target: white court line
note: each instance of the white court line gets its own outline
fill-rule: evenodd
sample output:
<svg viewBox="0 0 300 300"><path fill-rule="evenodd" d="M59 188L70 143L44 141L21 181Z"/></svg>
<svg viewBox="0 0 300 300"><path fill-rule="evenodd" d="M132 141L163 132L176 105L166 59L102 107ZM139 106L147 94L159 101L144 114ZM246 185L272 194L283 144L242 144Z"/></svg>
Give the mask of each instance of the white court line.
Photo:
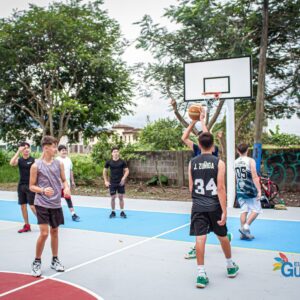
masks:
<svg viewBox="0 0 300 300"><path fill-rule="evenodd" d="M86 288L81 286L74 283L73 283L63 280L55 278L49 278L49 276L43 276L43 278L48 279L52 279L50 280L61 282L65 284L73 286L79 289L84 291L93 296L97 299L100 300L104 300L104 299L92 291ZM22 272L4 271L0 271L0 273L18 274L22 275L26 275L31 276L31 274L29 273ZM37 282L41 282L43 280L41 280Z"/></svg>
<svg viewBox="0 0 300 300"><path fill-rule="evenodd" d="M157 235L143 240L130 245L114 251L106 254L104 255L88 261L84 263L80 264L68 269L64 272L58 272L52 275L37 281L27 284L11 290L4 293L0 294L0 298L7 295L26 288L52 278L59 276L77 269L92 263L103 259L114 255L124 251L130 249L158 238L162 236L178 230L185 227L190 225L190 222L185 224Z"/></svg>

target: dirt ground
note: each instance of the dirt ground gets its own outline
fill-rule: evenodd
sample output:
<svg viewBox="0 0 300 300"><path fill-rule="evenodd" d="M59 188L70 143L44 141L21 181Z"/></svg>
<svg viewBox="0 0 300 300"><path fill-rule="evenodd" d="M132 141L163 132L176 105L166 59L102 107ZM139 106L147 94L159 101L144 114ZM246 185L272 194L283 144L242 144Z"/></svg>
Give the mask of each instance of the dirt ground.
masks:
<svg viewBox="0 0 300 300"><path fill-rule="evenodd" d="M191 197L187 187L167 186L162 188L158 186L154 186L150 187L141 182L137 183L129 181L126 185L126 195L128 198L147 199L169 200L174 201L191 201ZM99 196L109 196L107 188L103 185L99 184L91 184L89 185L79 185L74 189L72 190L72 194L76 195ZM281 191L280 196L285 202L287 206L300 206L300 192L293 192ZM17 183L5 183L7 184L0 183L0 190L12 191L16 191L17 187Z"/></svg>

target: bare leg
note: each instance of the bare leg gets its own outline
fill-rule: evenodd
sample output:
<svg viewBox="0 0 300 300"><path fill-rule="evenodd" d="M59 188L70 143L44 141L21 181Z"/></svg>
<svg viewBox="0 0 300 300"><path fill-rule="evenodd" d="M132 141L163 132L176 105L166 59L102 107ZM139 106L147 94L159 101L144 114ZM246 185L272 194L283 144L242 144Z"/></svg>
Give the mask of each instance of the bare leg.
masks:
<svg viewBox="0 0 300 300"><path fill-rule="evenodd" d="M27 204L22 204L21 207L22 214L24 221L25 224L29 224L28 213L27 208Z"/></svg>
<svg viewBox="0 0 300 300"><path fill-rule="evenodd" d="M248 225L252 225L250 224L257 218L258 214L258 213L252 211L249 216L246 222Z"/></svg>
<svg viewBox="0 0 300 300"><path fill-rule="evenodd" d="M112 210L115 210L115 201L116 195L112 195L111 198L111 206Z"/></svg>
<svg viewBox="0 0 300 300"><path fill-rule="evenodd" d="M35 214L33 215L37 216L35 206L34 205L30 205L31 211Z"/></svg>
<svg viewBox="0 0 300 300"><path fill-rule="evenodd" d="M36 258L39 258L40 260L44 247L45 243L47 239L49 233L49 229L48 224L41 224L39 225L40 229L40 234L37 241L36 248Z"/></svg>
<svg viewBox="0 0 300 300"><path fill-rule="evenodd" d="M243 226L246 222L247 218L247 214L249 214L247 212L243 212L243 214L242 212L240 216L241 228L243 228Z"/></svg>
<svg viewBox="0 0 300 300"><path fill-rule="evenodd" d="M231 246L229 240L227 236L221 237L222 236L217 236L221 244L222 249L224 254L227 259L230 259L231 257Z"/></svg>
<svg viewBox="0 0 300 300"><path fill-rule="evenodd" d="M124 208L124 194L118 194L119 199L120 209L123 210Z"/></svg>
<svg viewBox="0 0 300 300"><path fill-rule="evenodd" d="M52 255L57 257L58 255L58 227L56 228L52 228L51 226L50 231L51 239L51 243Z"/></svg>
<svg viewBox="0 0 300 300"><path fill-rule="evenodd" d="M203 236L196 236L196 250L197 264L200 265L204 265L204 262L205 246L207 236L205 235L201 235Z"/></svg>

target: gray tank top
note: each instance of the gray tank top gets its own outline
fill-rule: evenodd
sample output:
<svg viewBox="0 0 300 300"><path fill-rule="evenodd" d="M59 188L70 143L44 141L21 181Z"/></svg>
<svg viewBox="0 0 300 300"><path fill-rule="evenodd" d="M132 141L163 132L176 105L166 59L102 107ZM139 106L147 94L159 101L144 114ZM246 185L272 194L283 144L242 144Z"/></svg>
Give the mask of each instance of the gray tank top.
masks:
<svg viewBox="0 0 300 300"><path fill-rule="evenodd" d="M36 185L42 188L52 187L55 193L50 197L42 194L36 193L35 198L34 204L40 206L48 208L61 208L61 191L62 187L60 169L60 163L58 160L54 160L50 165L48 165L40 159L35 162L37 166L37 181Z"/></svg>

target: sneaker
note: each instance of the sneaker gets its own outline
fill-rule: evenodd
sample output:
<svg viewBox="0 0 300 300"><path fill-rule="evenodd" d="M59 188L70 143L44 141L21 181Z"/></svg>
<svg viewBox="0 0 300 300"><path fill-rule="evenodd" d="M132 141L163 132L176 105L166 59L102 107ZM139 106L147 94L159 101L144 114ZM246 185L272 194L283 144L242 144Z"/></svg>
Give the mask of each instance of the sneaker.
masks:
<svg viewBox="0 0 300 300"><path fill-rule="evenodd" d="M79 222L80 221L80 217L78 215L74 214L73 216L72 214L72 220L76 222Z"/></svg>
<svg viewBox="0 0 300 300"><path fill-rule="evenodd" d="M251 240L255 238L253 237L255 236L251 235L250 230L245 230L244 228L240 228L239 231L243 237L243 238L240 239L247 240Z"/></svg>
<svg viewBox="0 0 300 300"><path fill-rule="evenodd" d="M110 218L115 218L116 217L116 213L113 211L112 211L109 217Z"/></svg>
<svg viewBox="0 0 300 300"><path fill-rule="evenodd" d="M208 277L206 276L198 276L197 278L196 287L199 288L204 288L208 285L209 281Z"/></svg>
<svg viewBox="0 0 300 300"><path fill-rule="evenodd" d="M65 270L64 266L61 263L57 257L56 259L52 260L51 264L51 268L57 271L58 272L64 272Z"/></svg>
<svg viewBox="0 0 300 300"><path fill-rule="evenodd" d="M40 277L42 273L41 270L41 261L34 260L32 264L32 268L31 275L35 277Z"/></svg>
<svg viewBox="0 0 300 300"><path fill-rule="evenodd" d="M22 233L31 231L31 228L29 224L25 224L22 229L18 230L18 233Z"/></svg>
<svg viewBox="0 0 300 300"><path fill-rule="evenodd" d="M233 265L233 267L227 268L227 275L229 278L233 278L237 276L236 275L238 274L239 269L238 264L237 266L234 262Z"/></svg>
<svg viewBox="0 0 300 300"><path fill-rule="evenodd" d="M196 258L196 251L195 247L192 247L190 251L186 254L185 254L184 258L187 259L192 259Z"/></svg>
<svg viewBox="0 0 300 300"><path fill-rule="evenodd" d="M228 237L230 243L233 239L233 234L231 233L227 233L227 237Z"/></svg>
<svg viewBox="0 0 300 300"><path fill-rule="evenodd" d="M120 216L120 217L125 218L127 218L127 216L124 211L121 211Z"/></svg>

